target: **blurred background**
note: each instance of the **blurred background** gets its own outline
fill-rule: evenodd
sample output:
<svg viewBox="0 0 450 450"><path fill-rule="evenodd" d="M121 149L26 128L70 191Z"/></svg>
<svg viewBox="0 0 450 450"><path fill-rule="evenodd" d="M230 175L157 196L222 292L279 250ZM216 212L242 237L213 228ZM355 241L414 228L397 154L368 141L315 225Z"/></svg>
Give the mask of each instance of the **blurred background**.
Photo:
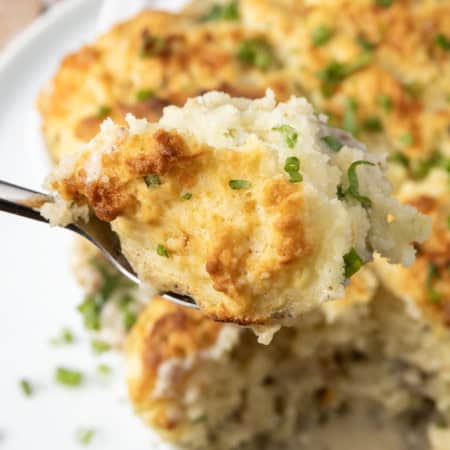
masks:
<svg viewBox="0 0 450 450"><path fill-rule="evenodd" d="M0 0L0 49L18 32L34 20L52 4L62 0Z"/></svg>

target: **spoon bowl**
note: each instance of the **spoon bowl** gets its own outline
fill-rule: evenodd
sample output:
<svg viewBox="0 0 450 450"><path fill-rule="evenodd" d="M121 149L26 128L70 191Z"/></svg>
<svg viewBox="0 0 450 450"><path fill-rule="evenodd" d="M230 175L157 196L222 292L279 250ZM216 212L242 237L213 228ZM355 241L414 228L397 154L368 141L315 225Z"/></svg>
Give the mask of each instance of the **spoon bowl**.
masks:
<svg viewBox="0 0 450 450"><path fill-rule="evenodd" d="M112 230L109 223L100 220L95 216L91 216L88 222L78 221L63 228L73 231L89 241L98 248L103 255L121 274L136 284L140 284L140 280L121 250L120 242L117 236ZM30 219L46 223L49 223L47 219L42 216L39 211L40 207L45 203L54 201L54 197L26 188L22 187L0 180L0 211L9 213ZM192 298L186 295L173 292L160 292L160 296L174 303L191 308L198 309L198 306Z"/></svg>

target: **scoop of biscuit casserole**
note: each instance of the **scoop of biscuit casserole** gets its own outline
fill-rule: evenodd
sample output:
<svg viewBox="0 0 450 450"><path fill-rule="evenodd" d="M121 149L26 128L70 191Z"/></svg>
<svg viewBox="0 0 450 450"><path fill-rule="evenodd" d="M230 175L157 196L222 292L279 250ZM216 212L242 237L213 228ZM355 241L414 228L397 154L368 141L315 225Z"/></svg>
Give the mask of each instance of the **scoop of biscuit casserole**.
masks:
<svg viewBox="0 0 450 450"><path fill-rule="evenodd" d="M188 100L184 107L167 106L159 122L153 123L128 116L126 128L105 120L99 134L77 153L63 160L48 179L49 186L60 195L59 207L80 215L80 208L89 208L100 219L109 222L121 241L123 251L141 279L161 291L172 290L192 296L208 316L217 320L255 326L283 324L323 302L343 297L346 281L377 253L394 263L409 265L414 261L413 243L424 240L430 229L430 221L411 206L403 205L390 196L391 187L385 175L385 158L369 152L348 133L327 126L325 117L317 115L305 99L292 97L288 102L278 103L269 90L265 97L255 100L234 98L218 91ZM48 205L41 212L51 219L69 216Z"/></svg>

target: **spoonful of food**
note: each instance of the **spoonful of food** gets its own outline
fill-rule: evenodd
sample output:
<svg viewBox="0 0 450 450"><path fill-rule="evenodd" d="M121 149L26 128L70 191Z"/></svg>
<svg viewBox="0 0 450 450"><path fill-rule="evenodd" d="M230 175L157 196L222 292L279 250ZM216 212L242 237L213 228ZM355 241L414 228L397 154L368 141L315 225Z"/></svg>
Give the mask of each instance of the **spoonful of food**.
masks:
<svg viewBox="0 0 450 450"><path fill-rule="evenodd" d="M123 275L135 283L140 283L139 279L128 261L122 252L120 242L117 236L111 229L109 223L100 220L94 216L89 218L88 223L81 220L74 222L63 227L82 236L96 246L107 260ZM50 222L40 214L39 210L43 204L47 204L54 201L54 197L23 187L22 187L0 180L0 211L9 213L46 223ZM181 305L197 309L198 307L193 299L188 296L171 292L163 292L159 295L168 300Z"/></svg>

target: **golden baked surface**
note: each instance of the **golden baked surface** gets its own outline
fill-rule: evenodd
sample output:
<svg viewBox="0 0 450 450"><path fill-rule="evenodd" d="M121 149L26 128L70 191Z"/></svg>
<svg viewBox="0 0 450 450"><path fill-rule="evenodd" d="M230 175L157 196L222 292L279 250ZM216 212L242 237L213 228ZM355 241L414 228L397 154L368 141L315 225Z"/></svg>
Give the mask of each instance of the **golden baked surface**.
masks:
<svg viewBox="0 0 450 450"><path fill-rule="evenodd" d="M127 112L153 120L158 120L163 107L169 104L183 105L186 99L214 89L228 92L233 96L261 97L267 87L272 87L282 100L294 91L293 82L280 73L281 67L274 61L279 59L275 47L269 52L274 63L263 70L244 61L236 56L242 44L253 39L266 39L261 34L242 27L239 23L211 23L199 24L197 20L189 20L180 15L147 10L128 22L116 26L93 44L85 47L65 58L53 80L41 93L38 104L43 120L43 131L53 158L57 160L64 154L71 153L99 131L99 125L108 116L120 122Z"/></svg>
<svg viewBox="0 0 450 450"><path fill-rule="evenodd" d="M437 149L450 155L447 125L449 121L450 63L442 38L450 27L450 16L447 2L438 0L396 1L388 8L376 6L372 0L348 0L309 2L298 0L284 0L281 5L275 0L242 0L238 5L239 20L204 20L212 3L199 2L200 12L186 16L148 11L125 23L117 26L94 43L66 57L51 83L40 95L39 106L43 119L44 133L54 158L71 152L97 132L102 119L109 115L115 120L123 118L126 112L156 120L166 104L183 104L186 98L211 89L226 90L232 95L261 96L267 86L273 88L281 100L292 94L306 95L318 110L331 114L332 123L356 132L371 148L404 153L412 157L425 158Z"/></svg>

